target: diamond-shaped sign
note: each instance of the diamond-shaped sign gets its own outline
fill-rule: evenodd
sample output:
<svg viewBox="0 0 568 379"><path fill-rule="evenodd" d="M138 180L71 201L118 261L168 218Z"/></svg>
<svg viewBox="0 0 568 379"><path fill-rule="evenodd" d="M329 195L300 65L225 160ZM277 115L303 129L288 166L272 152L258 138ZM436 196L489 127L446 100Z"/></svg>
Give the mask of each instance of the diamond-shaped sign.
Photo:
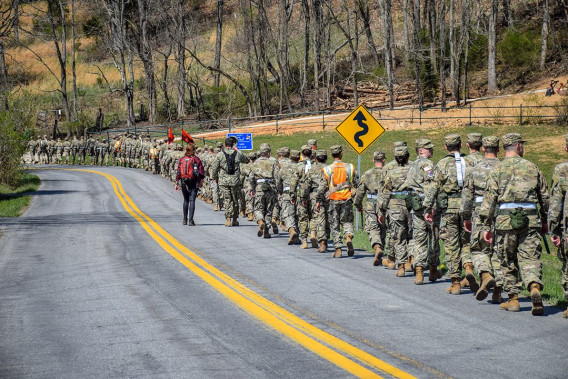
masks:
<svg viewBox="0 0 568 379"><path fill-rule="evenodd" d="M335 129L358 154L362 154L369 146L373 144L378 137L383 134L385 130L380 124L369 112L362 104L344 120Z"/></svg>

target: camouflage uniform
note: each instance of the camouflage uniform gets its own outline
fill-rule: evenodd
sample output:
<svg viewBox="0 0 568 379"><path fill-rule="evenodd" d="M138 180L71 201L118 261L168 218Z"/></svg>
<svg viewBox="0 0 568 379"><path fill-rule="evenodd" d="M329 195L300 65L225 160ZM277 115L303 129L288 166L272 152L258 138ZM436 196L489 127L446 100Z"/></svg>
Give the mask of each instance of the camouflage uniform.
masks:
<svg viewBox="0 0 568 379"><path fill-rule="evenodd" d="M288 231L292 228L297 228L296 223L296 217L295 206L292 202L293 198L291 194L291 182L297 163L292 162L289 157L290 153L290 148L281 148L282 158L278 162L278 173L275 178L277 192L278 194L278 203L280 203L280 219L283 223L286 231Z"/></svg>
<svg viewBox="0 0 568 379"><path fill-rule="evenodd" d="M259 225L258 237L264 235L265 238L270 238L268 231L268 227L271 223L272 217L272 213L276 199L276 191L274 179L278 172L278 167L277 162L274 158L267 156L270 152L270 146L264 142L260 148L261 155L255 162L251 164L249 177L248 179L253 192L255 193L255 209L254 213L255 219Z"/></svg>
<svg viewBox="0 0 568 379"><path fill-rule="evenodd" d="M37 143L35 140L31 139L28 144L29 151L30 155L30 163L32 164L36 163L36 159L35 158L37 151Z"/></svg>
<svg viewBox="0 0 568 379"><path fill-rule="evenodd" d="M63 143L63 157L66 165L70 164L70 154L71 144L67 137L66 139Z"/></svg>
<svg viewBox="0 0 568 379"><path fill-rule="evenodd" d="M504 280L504 289L509 295L509 301L501 305L502 309L518 311L518 295L521 291L521 277L527 289L531 289L531 295L533 302L533 315L543 314L542 298L533 291L534 285L541 291L543 287L541 261L540 263L541 249L540 235L542 224L546 223L549 203L549 195L546 181L537 166L518 155L505 157L498 167L491 172L487 184L487 188L479 212L485 227L495 227L495 242L498 256L501 261ZM502 143L505 148L523 143L521 135L517 133L510 133L502 137ZM513 301L515 306L511 309Z"/></svg>
<svg viewBox="0 0 568 379"><path fill-rule="evenodd" d="M63 145L60 139L58 139L56 143L55 150L55 162L56 164L60 164L62 163Z"/></svg>
<svg viewBox="0 0 568 379"><path fill-rule="evenodd" d="M380 225L378 219L380 210L377 201L379 193L380 179L383 167L373 167L365 172L361 177L354 199L354 204L357 209L363 209L364 224L364 228L374 249L377 244L382 251L384 247L386 236L386 225ZM382 152L376 151L373 156L374 161L380 160L384 161L386 155ZM363 208L363 200L366 196L367 199Z"/></svg>
<svg viewBox="0 0 568 379"><path fill-rule="evenodd" d="M305 155L305 151L312 151L308 145L303 145L301 148L302 155L301 160L297 165L291 180L291 188L293 192L293 196L296 201L296 213L298 221L299 233L302 240L302 244L301 248L305 249L309 247L307 243L309 237L313 248L318 247L317 232L317 227L314 218L313 210L315 209L316 204L312 202L311 191L316 191L317 185L314 189L309 182L309 173L315 163Z"/></svg>
<svg viewBox="0 0 568 379"><path fill-rule="evenodd" d="M565 301L568 301L568 225L567 220L568 214L567 203L568 199L566 195L568 191L568 162L564 162L555 167L552 180L550 206L549 208L548 219L549 230L552 235L562 239L556 255L562 263L562 278L561 283L563 288ZM568 318L568 310L563 313L563 318ZM566 137L566 146L568 146L568 134Z"/></svg>
<svg viewBox="0 0 568 379"><path fill-rule="evenodd" d="M71 162L72 164L76 164L77 160L77 156L79 149L79 142L75 136L71 142L70 150L71 154Z"/></svg>
<svg viewBox="0 0 568 379"><path fill-rule="evenodd" d="M242 153L231 148L225 147L222 152L220 152L214 157L211 168L212 178L214 181L218 181L220 193L222 191L223 207L225 211L225 217L228 223L232 222L229 220L237 220L239 213L239 194L241 190L240 171L240 165L249 161L247 157ZM234 174L228 174L228 166L227 157L233 154L235 154L234 161Z"/></svg>
<svg viewBox="0 0 568 379"><path fill-rule="evenodd" d="M256 152L252 152L246 155L250 161L249 163L245 163L241 165L241 183L243 183L243 187L242 192L244 193L245 209L245 213L247 216L249 221L254 221L254 202L255 198L251 194L252 189L248 180L248 177L250 173L250 168L253 162L256 160L257 156Z"/></svg>
<svg viewBox="0 0 568 379"><path fill-rule="evenodd" d="M481 274L485 272L494 274L496 284L499 288L503 288L503 280L500 262L491 244L487 243L483 237L483 226L479 214L480 206L486 189L487 179L492 171L499 165L500 161L496 158L484 158L472 167L468 167L468 171L466 174L465 184L462 193L462 203L460 211L463 220L471 220L472 227L470 242L470 248L472 260L477 272ZM497 137L490 137L484 138L484 147L498 147L499 141Z"/></svg>
<svg viewBox="0 0 568 379"><path fill-rule="evenodd" d="M42 140L41 138L38 143L39 149L39 160L41 164L47 164L48 162L48 152L49 142L47 138L48 137L44 135Z"/></svg>

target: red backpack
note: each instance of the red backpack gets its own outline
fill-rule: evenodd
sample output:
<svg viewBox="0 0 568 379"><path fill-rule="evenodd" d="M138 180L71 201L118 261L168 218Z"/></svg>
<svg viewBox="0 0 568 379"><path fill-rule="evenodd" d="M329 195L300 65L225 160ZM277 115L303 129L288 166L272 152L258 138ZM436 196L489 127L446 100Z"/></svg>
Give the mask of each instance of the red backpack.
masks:
<svg viewBox="0 0 568 379"><path fill-rule="evenodd" d="M184 179L194 179L198 177L199 173L198 166L197 168L197 163L193 157L186 157L188 156L180 158L180 164L179 162L181 178Z"/></svg>

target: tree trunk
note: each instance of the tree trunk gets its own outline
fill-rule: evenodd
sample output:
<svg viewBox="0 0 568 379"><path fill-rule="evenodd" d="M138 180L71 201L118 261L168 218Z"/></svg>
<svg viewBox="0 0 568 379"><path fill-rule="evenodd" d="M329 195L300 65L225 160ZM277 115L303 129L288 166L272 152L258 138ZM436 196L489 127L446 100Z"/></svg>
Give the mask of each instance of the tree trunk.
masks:
<svg viewBox="0 0 568 379"><path fill-rule="evenodd" d="M394 75L392 51L391 45L392 19L392 7L391 0L380 0L380 7L382 12L383 26L383 34L385 62L385 66L387 77L387 85L389 92L389 105L390 109L394 109Z"/></svg>
<svg viewBox="0 0 568 379"><path fill-rule="evenodd" d="M309 67L310 45L310 11L309 4L308 0L302 0L302 5L304 20L304 56L303 65L302 82L300 90L301 106L304 107L305 105L305 94L307 83L308 71Z"/></svg>
<svg viewBox="0 0 568 379"><path fill-rule="evenodd" d="M408 20L408 1L410 0L403 0L402 5L403 28L404 44L405 52L404 59L407 64L408 62L408 56L409 52L411 49L411 44L409 34L409 30L410 28Z"/></svg>
<svg viewBox="0 0 568 379"><path fill-rule="evenodd" d="M422 56L420 50L421 50L421 46L419 38L420 24L419 20L420 18L420 0L414 0L411 4L412 12L413 30L413 49L412 54L414 59L415 67L415 77L416 91L417 101L420 108L424 107L423 106L423 96L421 76L421 70Z"/></svg>
<svg viewBox="0 0 568 379"><path fill-rule="evenodd" d="M152 49L149 38L149 26L150 28L148 17L150 10L150 5L149 0L138 0L139 24L140 38L139 43L138 54L143 63L145 74L145 81L148 100L148 107L149 121L154 123L156 119L157 98Z"/></svg>
<svg viewBox="0 0 568 379"><path fill-rule="evenodd" d="M5 111L9 110L8 95L8 80L6 64L5 59L5 53L4 48L3 39L0 35L0 111Z"/></svg>
<svg viewBox="0 0 568 379"><path fill-rule="evenodd" d="M546 58L547 54L547 42L549 30L549 13L548 0L543 0L543 19L541 37L541 50L540 69L543 70L545 69Z"/></svg>
<svg viewBox="0 0 568 379"><path fill-rule="evenodd" d="M321 0L311 0L312 9L313 35L313 54L314 76L315 104L315 110L320 111L320 92L319 79L321 63L322 28L323 19L322 14L323 12Z"/></svg>
<svg viewBox="0 0 568 379"><path fill-rule="evenodd" d="M175 15L174 19L176 27L175 31L176 41L176 54L175 58L177 63L177 115L178 119L185 117L186 113L185 108L185 85L186 81L185 58L185 27L184 8L185 0L176 0Z"/></svg>
<svg viewBox="0 0 568 379"><path fill-rule="evenodd" d="M488 93L493 94L497 92L496 64L496 28L498 12L499 0L491 0L491 6L489 19L488 38Z"/></svg>
<svg viewBox="0 0 568 379"><path fill-rule="evenodd" d="M222 38L222 21L223 23L222 14L223 10L224 0L217 0L217 21L216 36L215 55L215 59L214 68L220 69L221 52ZM220 73L215 73L214 80L214 86L219 88L220 77Z"/></svg>
<svg viewBox="0 0 568 379"><path fill-rule="evenodd" d="M72 76L73 98L73 109L72 113L74 122L78 117L78 92L77 87L76 64L76 44L75 21L75 0L70 0L71 8L71 15L70 13L71 21L71 37L72 71Z"/></svg>
<svg viewBox="0 0 568 379"><path fill-rule="evenodd" d="M455 51L456 43L455 33L454 16L454 10L455 0L450 0L449 19L449 36L450 58L450 72L451 86L452 98L457 101L458 94L457 96L456 73L456 55Z"/></svg>
<svg viewBox="0 0 568 379"><path fill-rule="evenodd" d="M437 59L436 30L437 21L436 16L436 6L434 1L430 0L428 4L429 4L428 9L428 20L430 39L430 59L433 67L437 67Z"/></svg>
<svg viewBox="0 0 568 379"><path fill-rule="evenodd" d="M367 38L367 42L369 46L373 59L375 66L379 66L379 57L376 46L374 42L370 24L370 13L368 4L366 0L358 0L357 2L359 11L362 19L363 20L363 24Z"/></svg>
<svg viewBox="0 0 568 379"><path fill-rule="evenodd" d="M446 61L445 63L446 57L446 2L442 0L439 21L439 34L440 56L440 75L441 103L442 110L446 107Z"/></svg>
<svg viewBox="0 0 568 379"><path fill-rule="evenodd" d="M18 45L19 43L19 15L19 1L21 0L13 0L14 14L13 26L14 40Z"/></svg>
<svg viewBox="0 0 568 379"><path fill-rule="evenodd" d="M513 28L514 26L513 17L511 7L511 1L509 0L502 0L503 12L504 17L503 18L503 25L509 28ZM499 0L495 0L497 3L496 7L498 7L498 1Z"/></svg>

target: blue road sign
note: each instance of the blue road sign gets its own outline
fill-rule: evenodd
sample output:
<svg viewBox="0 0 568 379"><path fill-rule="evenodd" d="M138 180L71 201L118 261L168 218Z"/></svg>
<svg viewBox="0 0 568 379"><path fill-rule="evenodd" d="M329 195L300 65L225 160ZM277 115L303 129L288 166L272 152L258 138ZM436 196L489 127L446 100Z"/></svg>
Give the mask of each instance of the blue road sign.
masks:
<svg viewBox="0 0 568 379"><path fill-rule="evenodd" d="M227 137L233 137L237 138L237 146L238 150L253 150L253 146L252 133L229 133L228 132Z"/></svg>

